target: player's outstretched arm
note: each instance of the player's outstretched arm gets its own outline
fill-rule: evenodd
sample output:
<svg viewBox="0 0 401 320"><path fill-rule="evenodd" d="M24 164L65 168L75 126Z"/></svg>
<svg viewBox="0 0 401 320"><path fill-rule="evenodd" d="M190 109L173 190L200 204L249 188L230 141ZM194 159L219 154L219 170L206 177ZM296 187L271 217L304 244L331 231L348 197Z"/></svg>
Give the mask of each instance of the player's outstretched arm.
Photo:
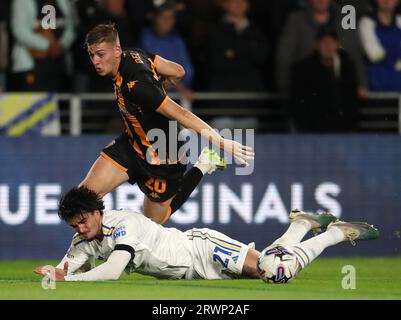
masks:
<svg viewBox="0 0 401 320"><path fill-rule="evenodd" d="M78 274L68 274L68 265L67 261L64 265L64 269L53 269L56 271L53 271L47 267L39 267L34 270L34 272L40 275L47 276L51 279L55 281L95 281L118 280L120 276L124 269L132 258L131 254L126 251L117 250L119 251L113 251L112 253L106 262L91 270L87 272Z"/></svg>
<svg viewBox="0 0 401 320"><path fill-rule="evenodd" d="M132 257L129 252L125 251L117 250L119 251L113 251L112 253L106 262L91 270L87 272L79 274L73 275L68 275L65 277L65 281L97 281L118 280L127 265Z"/></svg>
<svg viewBox="0 0 401 320"><path fill-rule="evenodd" d="M74 244L82 238L74 236L72 240L71 245L63 258L56 267L50 266L40 266L34 269L33 272L40 275L47 276L51 278L56 278L56 280L61 281L63 280L65 275L67 275L67 271L71 274L73 274L79 270L83 270L87 271L94 267L94 261L93 257L88 255L85 250L83 250L81 246L77 246Z"/></svg>
<svg viewBox="0 0 401 320"><path fill-rule="evenodd" d="M48 266L41 266L34 269L33 272L39 275L46 276L50 278L55 281L64 281L64 279L68 272L68 262L64 262L64 267L63 269L57 268L51 268Z"/></svg>
<svg viewBox="0 0 401 320"><path fill-rule="evenodd" d="M249 160L254 160L254 153L252 148L241 144L235 141L223 138L205 122L188 110L182 107L169 98L166 104L159 112L164 116L176 121L186 128L191 129L218 147L232 155L240 164L249 165Z"/></svg>

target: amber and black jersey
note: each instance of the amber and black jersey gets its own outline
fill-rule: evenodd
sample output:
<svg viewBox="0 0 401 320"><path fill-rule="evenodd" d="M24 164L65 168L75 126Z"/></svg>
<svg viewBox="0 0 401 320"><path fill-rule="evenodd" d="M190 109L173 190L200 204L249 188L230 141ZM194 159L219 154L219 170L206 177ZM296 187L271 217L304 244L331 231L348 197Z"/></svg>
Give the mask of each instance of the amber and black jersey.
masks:
<svg viewBox="0 0 401 320"><path fill-rule="evenodd" d="M148 138L147 133L153 129L160 129L164 132L167 143L169 140L169 119L163 116L159 113L166 105L169 99L164 89L160 80L160 76L157 74L155 66L159 57L148 53L139 49L129 51L123 51L118 73L113 80L115 94L120 112L123 118L125 125L125 131L132 147L141 159L146 160L152 165L169 164L167 159L160 159L158 154L153 148ZM169 155L168 142L166 148L166 155ZM147 151L150 156L147 157Z"/></svg>

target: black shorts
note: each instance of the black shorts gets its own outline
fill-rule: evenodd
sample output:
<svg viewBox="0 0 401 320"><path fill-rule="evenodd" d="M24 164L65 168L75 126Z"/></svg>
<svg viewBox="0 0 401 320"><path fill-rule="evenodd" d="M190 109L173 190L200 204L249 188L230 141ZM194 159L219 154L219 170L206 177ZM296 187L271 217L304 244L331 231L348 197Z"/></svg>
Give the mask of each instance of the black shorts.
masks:
<svg viewBox="0 0 401 320"><path fill-rule="evenodd" d="M174 164L152 165L138 155L130 143L126 134L121 134L115 141L100 152L103 157L113 162L119 168L127 172L129 179L128 183L133 184L137 183L140 189L151 201L161 203L167 201L175 195L182 181L183 176L186 170L186 165L180 164Z"/></svg>

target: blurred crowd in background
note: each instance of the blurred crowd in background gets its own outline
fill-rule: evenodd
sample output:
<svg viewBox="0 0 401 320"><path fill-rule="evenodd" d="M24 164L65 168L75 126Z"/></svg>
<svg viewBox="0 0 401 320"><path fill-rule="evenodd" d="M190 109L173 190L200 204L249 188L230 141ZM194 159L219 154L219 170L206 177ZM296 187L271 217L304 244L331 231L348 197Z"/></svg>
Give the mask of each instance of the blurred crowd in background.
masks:
<svg viewBox="0 0 401 320"><path fill-rule="evenodd" d="M123 50L139 47L179 63L186 69L186 75L176 90L187 100L192 101L194 92L273 92L285 97L298 131L321 131L323 123L325 131L353 131L360 101L367 98L369 92L380 91L401 92L401 13L398 0L348 0L341 1L319 0L99 0L2 0L0 4L0 91L7 92L25 91L80 92L111 92L111 82L96 75L84 48L85 35L95 24L113 22L119 32ZM55 6L57 14L57 27L55 31L42 30L39 23L44 18L40 8L49 4ZM342 26L343 15L341 9L346 5L355 6L357 17L357 29L345 30Z"/></svg>

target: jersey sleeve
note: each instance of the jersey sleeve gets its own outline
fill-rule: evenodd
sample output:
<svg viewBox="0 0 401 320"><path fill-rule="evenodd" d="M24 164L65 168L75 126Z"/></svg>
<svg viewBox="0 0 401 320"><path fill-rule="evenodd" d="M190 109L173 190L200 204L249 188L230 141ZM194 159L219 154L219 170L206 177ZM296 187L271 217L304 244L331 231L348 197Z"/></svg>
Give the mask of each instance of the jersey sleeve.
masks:
<svg viewBox="0 0 401 320"><path fill-rule="evenodd" d="M114 227L113 232L111 236L114 241L114 248L106 262L83 273L68 274L65 278L66 281L96 281L117 280L119 278L126 267L135 257L135 251L139 244L138 235L140 227L136 225L135 220L128 217L124 219Z"/></svg>
<svg viewBox="0 0 401 320"><path fill-rule="evenodd" d="M139 105L146 110L150 110L158 112L165 106L168 100L168 97L164 91L159 87L157 85L150 82L145 82L139 81L135 86L130 93L132 98L132 100L135 104Z"/></svg>
<svg viewBox="0 0 401 320"><path fill-rule="evenodd" d="M134 50L143 56L147 59L148 59L148 58L152 60L152 62L156 63L157 59L158 59L158 55L154 54L142 49L137 48Z"/></svg>
<svg viewBox="0 0 401 320"><path fill-rule="evenodd" d="M79 235L75 235L72 240L71 244L67 252L61 261L61 262L55 267L59 269L63 269L65 262L68 262L68 274L76 274L87 271L95 267L95 257L90 254L85 250L85 246L87 245L86 241Z"/></svg>
<svg viewBox="0 0 401 320"><path fill-rule="evenodd" d="M127 59L133 59L125 64L124 70L122 74L125 84L126 82L127 97L134 105L138 105L145 111L160 111L163 106L167 101L167 95L159 81L159 77L155 68L155 64L157 60L157 56L139 49L130 53Z"/></svg>
<svg viewBox="0 0 401 320"><path fill-rule="evenodd" d="M131 260L133 260L135 256L135 251L138 249L140 242L138 235L142 232L139 227L132 218L129 217L123 221L118 225L115 228L112 235L114 239L115 243L114 251L124 251L128 252L131 256Z"/></svg>
<svg viewBox="0 0 401 320"><path fill-rule="evenodd" d="M65 281L97 281L118 280L124 269L129 262L131 258L130 254L124 251L113 251L106 262L84 273L71 275L67 275L65 278Z"/></svg>

